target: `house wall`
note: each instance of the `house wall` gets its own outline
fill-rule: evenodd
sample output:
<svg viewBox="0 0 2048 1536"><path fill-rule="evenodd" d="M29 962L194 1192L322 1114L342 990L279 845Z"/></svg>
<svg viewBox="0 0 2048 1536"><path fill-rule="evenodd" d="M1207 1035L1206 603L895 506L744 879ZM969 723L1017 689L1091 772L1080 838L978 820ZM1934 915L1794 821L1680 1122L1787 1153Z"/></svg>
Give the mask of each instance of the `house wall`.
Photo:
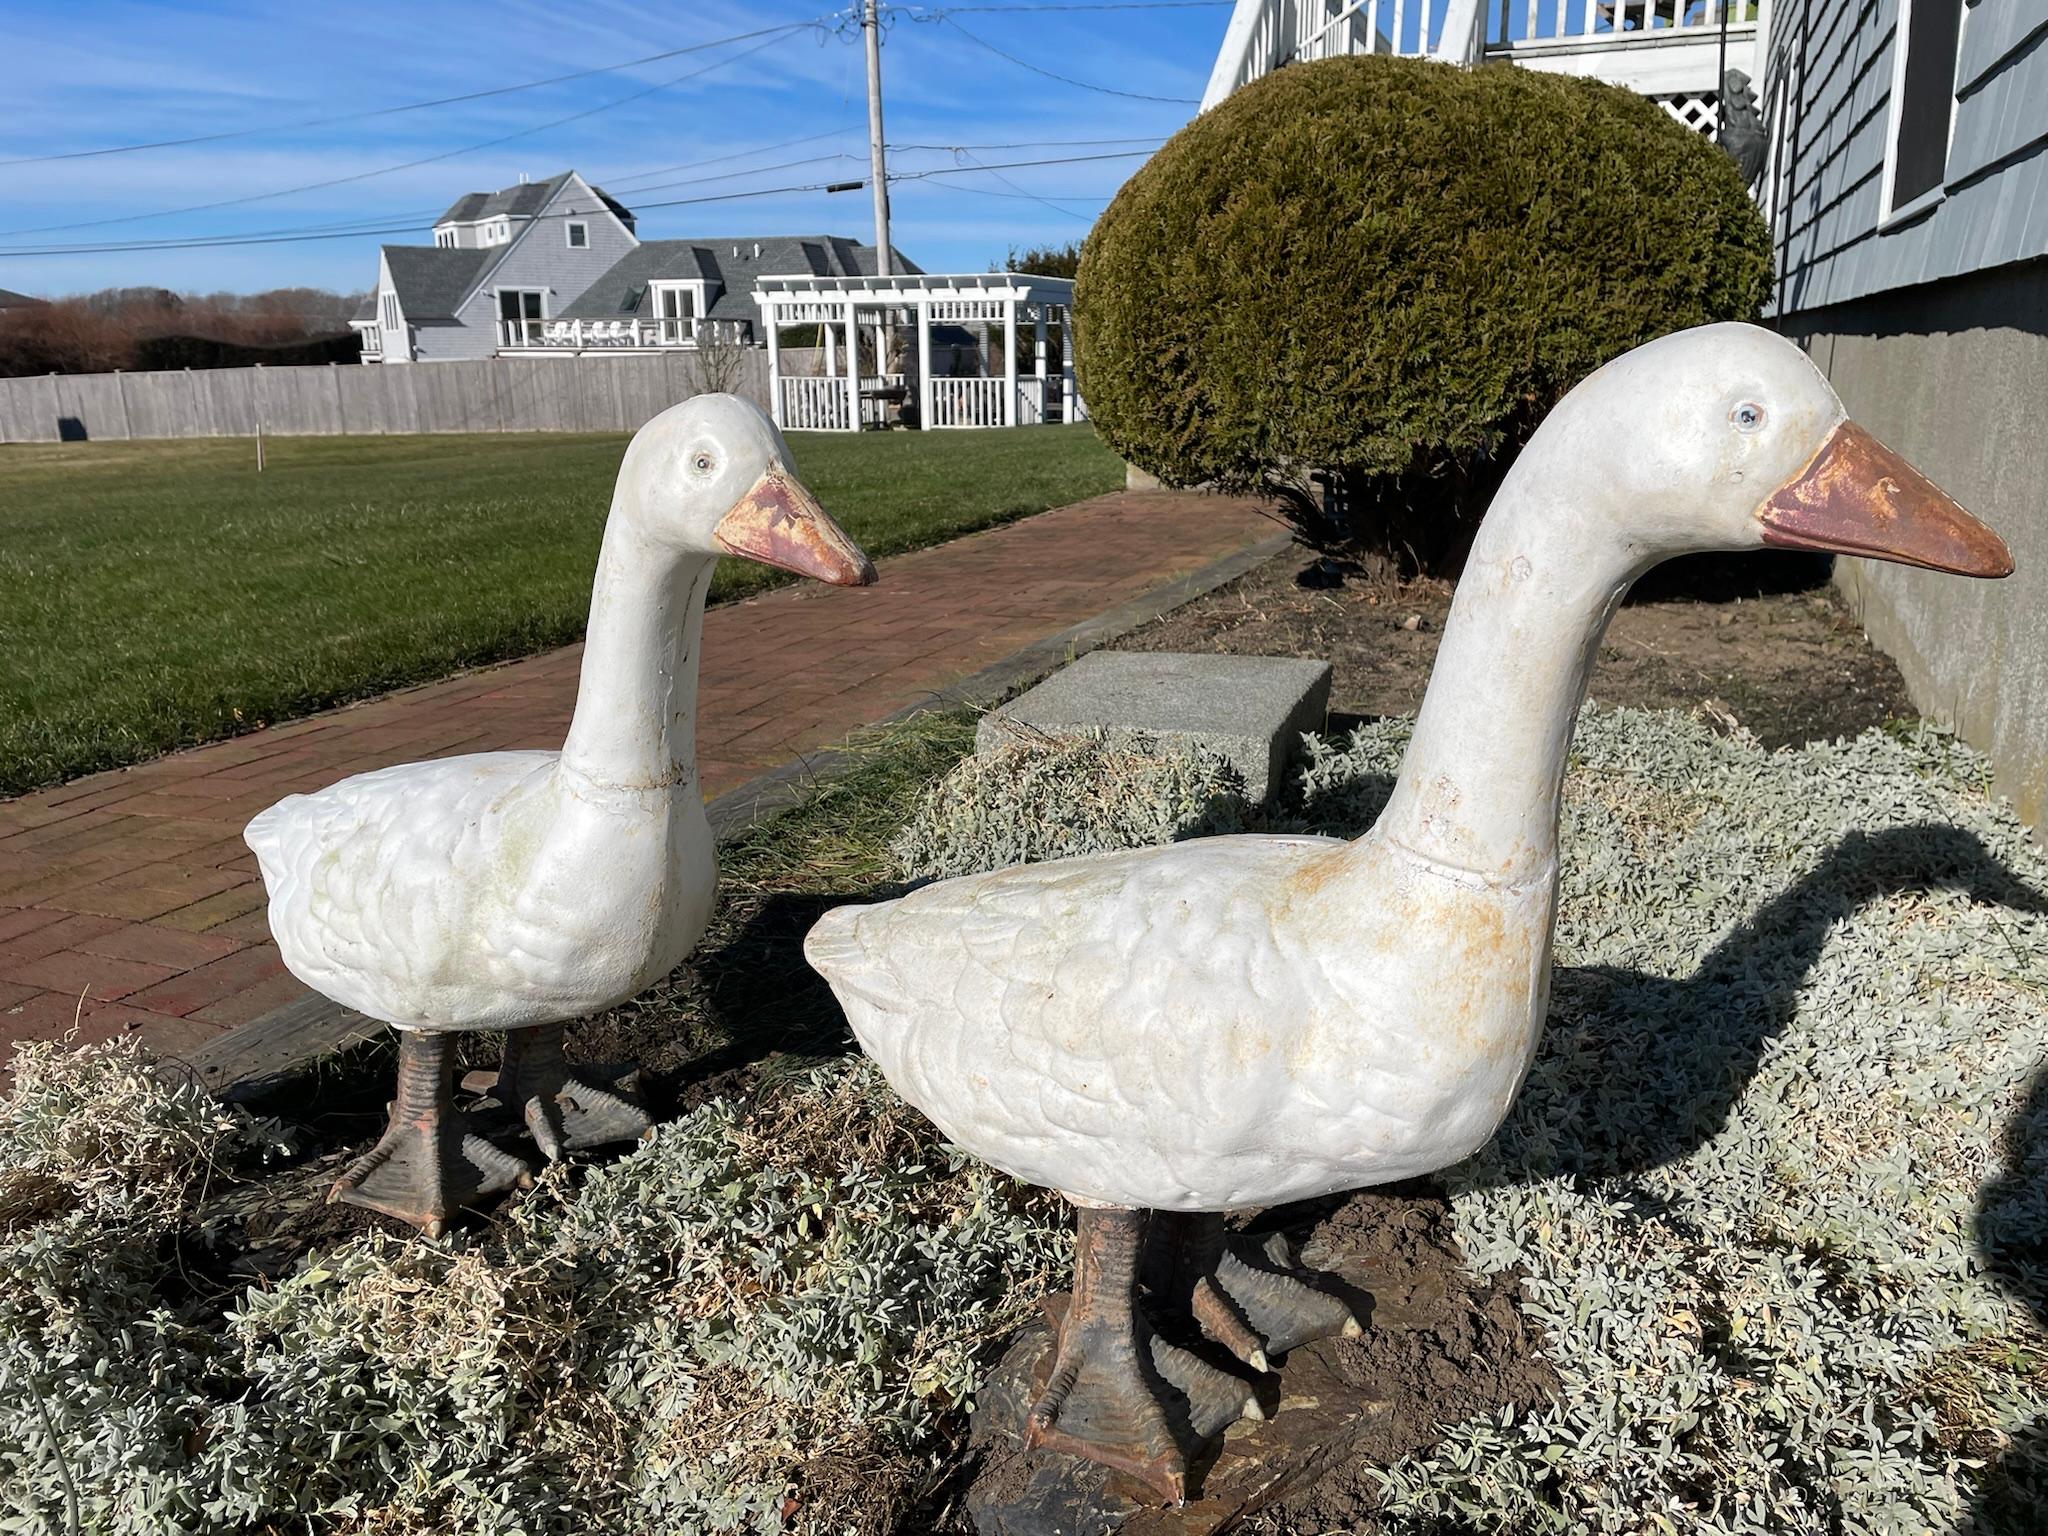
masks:
<svg viewBox="0 0 2048 1536"><path fill-rule="evenodd" d="M1876 643L1897 659L1917 706L1991 754L1999 785L2033 826L2048 831L2048 622L2048 436L2038 424L2048 417L2048 0L1968 0L1959 34L1953 121L1941 199L1924 212L1880 228L1901 0L1775 0L1763 94L1773 145L1764 195L1778 245L1777 324L1813 354L1856 417L2008 538L2018 571L2004 583L1974 582L1860 560L1839 560L1835 581Z"/></svg>
<svg viewBox="0 0 2048 1536"><path fill-rule="evenodd" d="M618 357L505 358L451 362L429 368L343 365L0 378L0 443L228 436L305 435L634 430L668 406L702 392L698 358L689 352ZM728 387L767 408L766 352L749 349L736 359L741 376Z"/></svg>
<svg viewBox="0 0 2048 1536"><path fill-rule="evenodd" d="M1779 246L1778 311L1785 315L2048 253L2048 0L1974 0L1965 9L1958 54L1957 98L1943 200L1927 213L1887 230L1879 230L1900 0L1776 0L1771 12L1770 61L1761 98L1770 116L1775 171L1767 197Z"/></svg>
<svg viewBox="0 0 2048 1536"><path fill-rule="evenodd" d="M1973 581L1871 561L1838 559L1835 582L1878 645L1898 661L1916 706L1991 754L1999 787L2034 828L2048 834L2048 493L2048 276L2046 259L1800 314L1782 323L1827 372L1854 417L1997 530L2009 543L2017 571L2003 582Z"/></svg>
<svg viewBox="0 0 2048 1536"><path fill-rule="evenodd" d="M458 311L459 326L421 326L418 331L418 357L424 361L491 357L497 346L498 299L494 290L503 287L547 289L546 314L557 315L639 243L578 176L571 178L484 278L482 285ZM589 223L590 245L582 249L569 248L566 241L566 212L572 208Z"/></svg>

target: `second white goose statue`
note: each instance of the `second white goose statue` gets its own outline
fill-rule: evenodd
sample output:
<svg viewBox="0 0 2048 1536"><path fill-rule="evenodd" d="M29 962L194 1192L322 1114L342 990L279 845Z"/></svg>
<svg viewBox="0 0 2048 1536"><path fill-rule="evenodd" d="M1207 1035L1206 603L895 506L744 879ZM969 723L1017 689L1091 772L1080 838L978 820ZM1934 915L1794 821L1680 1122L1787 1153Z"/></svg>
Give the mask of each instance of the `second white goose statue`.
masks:
<svg viewBox="0 0 2048 1536"><path fill-rule="evenodd" d="M1633 581L1654 563L1686 552L1781 547L1873 556L1976 577L2010 573L2001 540L1849 420L1828 383L1796 347L1756 327L1721 324L1659 339L1605 366L1560 403L1523 451L1490 509L1467 562L1400 777L1379 823L1355 842L1296 836L1234 836L1007 869L932 885L885 904L830 911L809 933L806 955L832 985L863 1048L949 1138L1021 1180L1062 1190L1079 1209L1076 1284L1026 1437L1135 1473L1170 1500L1183 1495L1187 1451L1162 1408L1158 1376L1180 1388L1197 1433L1235 1415L1248 1384L1154 1340L1133 1296L1142 1279L1153 1307L1183 1309L1255 1370L1293 1343L1356 1325L1333 1297L1227 1251L1218 1214L1390 1182L1454 1165L1493 1135L1529 1071L1548 1004L1561 786L1574 722L1605 627Z"/></svg>
<svg viewBox="0 0 2048 1536"><path fill-rule="evenodd" d="M631 1138L649 1123L638 1107L603 1084L581 1080L561 1057L561 1025L633 997L692 951L711 914L717 864L694 761L696 686L704 605L716 560L729 553L843 586L872 582L873 566L788 471L787 445L758 407L733 395L705 395L669 409L640 429L625 451L599 555L575 712L562 750L488 753L390 767L279 801L245 829L268 887L270 925L289 970L314 990L400 1030L399 1090L384 1137L340 1175L332 1194L438 1232L457 1207L531 1178L525 1163L471 1131L451 1101L451 1032L507 1031L496 1097L519 1112L543 1153Z"/></svg>

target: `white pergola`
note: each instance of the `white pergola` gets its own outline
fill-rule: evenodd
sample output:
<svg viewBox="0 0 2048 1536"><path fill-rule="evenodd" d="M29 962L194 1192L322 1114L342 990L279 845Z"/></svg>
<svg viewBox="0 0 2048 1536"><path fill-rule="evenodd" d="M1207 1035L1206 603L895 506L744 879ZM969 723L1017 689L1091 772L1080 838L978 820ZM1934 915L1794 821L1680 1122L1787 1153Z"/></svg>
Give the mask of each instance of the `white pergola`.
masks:
<svg viewBox="0 0 2048 1536"><path fill-rule="evenodd" d="M920 426L949 428L1011 426L1086 419L1075 390L1070 321L1072 280L1003 271L999 273L833 277L808 274L761 277L752 295L762 314L769 361L771 407L778 427L795 430L858 430L861 425L886 423L889 403L914 401ZM933 377L934 326L977 326L1001 332L1002 374L993 375L992 347L983 347L978 375ZM785 327L820 326L823 338L823 372L812 376L785 375L779 334ZM914 384L906 369L890 370L890 335L907 326L916 332ZM1027 320L1033 327L1035 372L1020 379L1017 358L1019 325ZM1057 324L1060 333L1058 395L1050 394L1048 331ZM867 336L874 368L862 371L860 341Z"/></svg>

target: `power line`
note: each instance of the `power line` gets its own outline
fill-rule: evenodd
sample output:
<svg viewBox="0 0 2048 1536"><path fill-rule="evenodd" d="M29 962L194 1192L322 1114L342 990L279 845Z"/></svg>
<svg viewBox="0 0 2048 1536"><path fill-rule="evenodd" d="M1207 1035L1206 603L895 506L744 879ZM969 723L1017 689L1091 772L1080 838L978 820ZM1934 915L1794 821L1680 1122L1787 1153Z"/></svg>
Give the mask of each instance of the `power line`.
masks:
<svg viewBox="0 0 2048 1536"><path fill-rule="evenodd" d="M483 149L491 148L612 110L739 61L766 48L791 31L801 30L811 23L797 23L775 29L755 45L669 79L572 114L491 139L393 165L293 187L185 207L61 224L0 231L0 238L110 226L242 206L308 192L352 184L443 161Z"/></svg>
<svg viewBox="0 0 2048 1536"><path fill-rule="evenodd" d="M678 186L701 185L838 160L861 160L860 156L842 151L830 154L754 167L707 177L691 177L669 182L659 182L628 191L635 193L663 190Z"/></svg>
<svg viewBox="0 0 2048 1536"><path fill-rule="evenodd" d="M993 176L1005 186L1011 188L1014 194L1027 198L1070 218L1081 218L1086 217L1070 209L1064 208L1044 197L1026 190L998 172L982 164L963 150L958 153L975 167ZM965 188L970 191L985 189Z"/></svg>
<svg viewBox="0 0 2048 1536"><path fill-rule="evenodd" d="M808 21L754 31L656 53L620 63L596 67L528 82L358 112L174 139L0 159L0 167L110 156L209 143L390 116L501 96L635 68L727 44L831 21L829 14Z"/></svg>
<svg viewBox="0 0 2048 1536"><path fill-rule="evenodd" d="M934 19L950 11L995 13L1137 11L1200 8L1225 8L1234 5L1235 0L1073 0L1073 3L1005 3L932 6L910 5L890 5L887 10L919 14L914 19Z"/></svg>
<svg viewBox="0 0 2048 1536"><path fill-rule="evenodd" d="M293 243L414 232L416 225L400 224L334 230L316 227L267 234L198 236L180 239L0 248L0 258L22 256L84 255ZM936 168L891 174L891 183L919 181L935 177L1144 157L1149 151L1134 151ZM864 190L870 185L867 178L842 183L817 183L738 191L701 197L661 200L639 204L639 210L695 206L781 195L836 190ZM535 222L588 215L560 213L536 216Z"/></svg>
<svg viewBox="0 0 2048 1536"><path fill-rule="evenodd" d="M888 146L891 151L940 151L955 153L973 150L999 150L1046 147L1088 147L1129 144L1156 145L1162 141L1158 134L1125 138L1105 139L1060 139L1036 141L1017 141L1002 143L956 144L921 143L911 144L892 144Z"/></svg>
<svg viewBox="0 0 2048 1536"><path fill-rule="evenodd" d="M1192 98L1173 98L1125 91L1062 75L1010 53L963 27L951 14L942 11L934 13L928 18L921 16L916 19L932 19L942 22L979 47L1023 69L1066 85L1110 96L1147 102L1191 106L1199 106L1199 100Z"/></svg>
<svg viewBox="0 0 2048 1536"><path fill-rule="evenodd" d="M672 172L725 163L738 159L814 142L851 130L854 124L843 124L821 132L699 160L601 178L612 189L622 189L629 183Z"/></svg>

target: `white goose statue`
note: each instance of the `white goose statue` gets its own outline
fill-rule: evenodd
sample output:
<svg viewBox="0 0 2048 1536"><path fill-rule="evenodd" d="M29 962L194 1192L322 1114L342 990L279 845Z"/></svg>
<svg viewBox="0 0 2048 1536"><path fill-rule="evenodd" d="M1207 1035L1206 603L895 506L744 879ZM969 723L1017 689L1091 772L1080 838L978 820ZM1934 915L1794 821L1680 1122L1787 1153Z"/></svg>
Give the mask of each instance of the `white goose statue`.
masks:
<svg viewBox="0 0 2048 1536"><path fill-rule="evenodd" d="M1561 786L1574 722L1605 627L1633 581L1654 563L1685 552L1783 547L1870 556L1985 578L2011 571L2002 541L1853 423L1818 370L1790 343L1750 325L1723 324L1664 337L1605 366L1560 403L1523 451L1492 505L1467 562L1397 786L1378 824L1354 842L1302 836L1234 836L1028 866L946 881L879 905L834 909L809 932L805 952L839 997L862 1048L947 1137L1020 1180L1061 1190L1079 1210L1076 1284L1025 1437L1136 1473L1169 1500L1183 1497L1187 1450L1161 1406L1172 1403L1199 1435L1234 1416L1248 1384L1154 1341L1133 1292L1142 1280L1154 1309L1181 1308L1254 1370L1292 1344L1357 1325L1334 1297L1224 1248L1220 1214L1401 1180L1455 1164L1491 1138L1529 1071L1548 1004ZM1161 1376L1188 1399L1157 1396Z"/></svg>
<svg viewBox="0 0 2048 1536"><path fill-rule="evenodd" d="M696 685L704 604L716 560L729 553L843 586L872 582L874 568L789 471L787 445L760 409L739 397L710 394L669 409L640 429L625 451L598 560L576 707L563 750L487 753L395 766L282 800L252 819L245 832L269 890L269 922L289 970L311 988L400 1031L398 1091L383 1138L342 1173L330 1194L439 1232L456 1208L531 1178L526 1163L473 1132L451 1101L451 1033L507 1031L496 1097L518 1109L543 1153L632 1138L649 1124L642 1110L606 1085L582 1080L562 1060L561 1025L629 998L683 961L702 934L712 906L717 863L694 764Z"/></svg>

